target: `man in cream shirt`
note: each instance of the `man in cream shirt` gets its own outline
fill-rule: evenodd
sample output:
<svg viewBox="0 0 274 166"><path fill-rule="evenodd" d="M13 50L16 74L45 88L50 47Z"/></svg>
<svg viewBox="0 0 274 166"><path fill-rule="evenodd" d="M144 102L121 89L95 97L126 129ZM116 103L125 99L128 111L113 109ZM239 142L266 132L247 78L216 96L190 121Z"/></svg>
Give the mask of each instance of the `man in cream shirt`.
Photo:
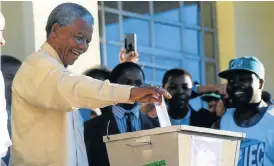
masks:
<svg viewBox="0 0 274 166"><path fill-rule="evenodd" d="M66 69L66 65L72 65L77 58L88 49L88 46L91 41L93 29L93 18L89 11L80 5L72 3L64 3L59 5L50 13L46 27L47 35L47 40L39 50L31 55L25 60L15 76L12 88L12 112L11 116L12 122L12 138L13 144L11 152L11 166L86 166L87 162L82 162L83 158L79 159L77 148L78 144L75 132L71 130L71 126L75 125L73 116L69 113L75 108L88 108L92 109L118 103L147 102L161 102L161 95L171 99L170 94L161 88L157 87L134 87L111 84L108 80L104 82L80 75L75 75Z"/></svg>
<svg viewBox="0 0 274 166"><path fill-rule="evenodd" d="M7 122L8 118L6 110L5 92L5 88L3 76L1 70L0 72L0 166L4 166L5 164L1 159L3 157L5 157L8 150L8 147L12 144L10 139L7 127ZM4 17L0 11L0 47L4 45L5 43L5 41L2 34L4 30L5 25L5 21ZM1 53L1 48L0 51Z"/></svg>

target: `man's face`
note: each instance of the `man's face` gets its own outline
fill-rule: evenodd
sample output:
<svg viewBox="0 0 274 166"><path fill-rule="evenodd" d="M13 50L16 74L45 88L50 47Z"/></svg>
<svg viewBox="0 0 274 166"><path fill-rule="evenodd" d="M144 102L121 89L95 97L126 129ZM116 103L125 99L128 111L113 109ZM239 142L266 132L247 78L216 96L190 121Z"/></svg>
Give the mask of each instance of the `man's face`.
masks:
<svg viewBox="0 0 274 166"><path fill-rule="evenodd" d="M168 100L167 99L168 107L172 110L176 110L186 108L188 104L188 102L191 96L192 90L192 81L189 75L181 75L179 76L171 76L169 77L167 82L164 86L164 87L172 96L172 98Z"/></svg>
<svg viewBox="0 0 274 166"><path fill-rule="evenodd" d="M60 58L64 65L72 65L78 58L81 54L86 52L88 48L92 38L93 31L93 27L92 23L88 21L84 21L84 20L80 18L76 18L73 22L71 26L65 27L61 27L57 24L54 24L53 27L52 35L54 35L54 47L57 51Z"/></svg>
<svg viewBox="0 0 274 166"><path fill-rule="evenodd" d="M0 46L3 46L5 43L5 41L3 37L3 34L5 26L5 21L4 17L0 11Z"/></svg>
<svg viewBox="0 0 274 166"><path fill-rule="evenodd" d="M5 84L5 93L7 105L7 108L10 108L11 104L11 95L12 97L11 88L14 77L20 66L20 64L16 64L6 63L7 64L2 64L2 67L1 65L4 80Z"/></svg>
<svg viewBox="0 0 274 166"><path fill-rule="evenodd" d="M142 72L139 69L135 68L131 68L133 69L128 69L121 75L117 78L117 82L116 83L124 85L129 85L133 86L138 87L144 84L144 80ZM137 103L133 104L121 104L119 105L125 109L130 110L134 107L135 107Z"/></svg>
<svg viewBox="0 0 274 166"><path fill-rule="evenodd" d="M236 106L240 104L254 103L260 101L261 96L261 92L263 84L263 81L262 81L254 74L250 72L246 71L238 71L229 77L227 80L228 81L227 86L227 92L233 103Z"/></svg>
<svg viewBox="0 0 274 166"><path fill-rule="evenodd" d="M208 110L211 112L216 112L216 108L217 102L216 100L212 100L208 102Z"/></svg>

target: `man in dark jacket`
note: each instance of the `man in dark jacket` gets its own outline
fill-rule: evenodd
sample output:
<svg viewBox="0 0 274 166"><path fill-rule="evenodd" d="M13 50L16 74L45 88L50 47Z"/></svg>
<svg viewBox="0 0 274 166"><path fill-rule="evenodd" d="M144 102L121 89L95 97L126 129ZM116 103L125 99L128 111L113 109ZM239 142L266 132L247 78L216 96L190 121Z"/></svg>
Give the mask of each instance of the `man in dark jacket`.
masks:
<svg viewBox="0 0 274 166"><path fill-rule="evenodd" d="M157 120L151 118L139 111L140 106L137 102L133 104L119 104L105 108L113 111L106 111L102 115L88 121L84 125L84 135L85 141L89 163L89 165L94 166L109 166L109 163L107 151L105 144L103 141L103 136L123 133L136 131L150 129L160 126ZM144 84L145 77L143 71L137 64L129 62L125 62L120 64L115 67L111 73L109 78L110 82L115 83L127 85L140 86Z"/></svg>

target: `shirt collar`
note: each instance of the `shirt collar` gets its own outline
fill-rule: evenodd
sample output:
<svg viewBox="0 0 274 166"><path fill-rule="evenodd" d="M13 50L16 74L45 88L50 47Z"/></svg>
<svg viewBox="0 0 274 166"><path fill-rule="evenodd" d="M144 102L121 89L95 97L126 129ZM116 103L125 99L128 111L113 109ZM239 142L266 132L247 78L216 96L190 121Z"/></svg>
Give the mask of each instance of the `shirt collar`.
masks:
<svg viewBox="0 0 274 166"><path fill-rule="evenodd" d="M114 115L120 119L122 119L124 117L125 113L131 113L131 112L133 113L135 117L139 118L140 113L139 110L139 105L135 106L133 109L129 110L127 110L117 105L113 106L112 108Z"/></svg>
<svg viewBox="0 0 274 166"><path fill-rule="evenodd" d="M44 42L44 43L41 47L41 51L43 51L49 54L49 55L57 60L58 60L59 63L63 65L63 64L58 54L54 49L48 42Z"/></svg>

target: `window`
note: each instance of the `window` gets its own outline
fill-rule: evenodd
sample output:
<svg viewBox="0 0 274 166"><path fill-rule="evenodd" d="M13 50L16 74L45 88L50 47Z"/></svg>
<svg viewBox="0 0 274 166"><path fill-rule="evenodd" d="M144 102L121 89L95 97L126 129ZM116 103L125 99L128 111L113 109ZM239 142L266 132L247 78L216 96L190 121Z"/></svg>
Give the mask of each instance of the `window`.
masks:
<svg viewBox="0 0 274 166"><path fill-rule="evenodd" d="M132 17L123 16L122 24L123 28L123 35L129 33L136 33L138 42L138 45L143 46L150 47L150 25L149 21Z"/></svg>
<svg viewBox="0 0 274 166"><path fill-rule="evenodd" d="M143 15L149 15L149 2L147 1L123 1L121 2L122 4L122 10L134 13L137 13Z"/></svg>
<svg viewBox="0 0 274 166"><path fill-rule="evenodd" d="M154 6L153 5L154 13L154 17L158 18L159 19L170 20L178 22L180 22L180 2L174 1L157 1L153 2Z"/></svg>
<svg viewBox="0 0 274 166"><path fill-rule="evenodd" d="M146 75L146 83L153 84L161 85L162 79L164 74L168 69L175 68L185 68L191 73L194 81L198 81L202 84L215 83L218 81L216 75L218 68L216 35L215 18L215 2L207 2L187 1L185 2L171 1L98 1L99 10L100 46L102 60L102 64L106 65L110 68L115 67L118 63L118 55L120 50L124 45L124 34L129 33L137 33L138 51L140 55L139 63L143 68Z"/></svg>

